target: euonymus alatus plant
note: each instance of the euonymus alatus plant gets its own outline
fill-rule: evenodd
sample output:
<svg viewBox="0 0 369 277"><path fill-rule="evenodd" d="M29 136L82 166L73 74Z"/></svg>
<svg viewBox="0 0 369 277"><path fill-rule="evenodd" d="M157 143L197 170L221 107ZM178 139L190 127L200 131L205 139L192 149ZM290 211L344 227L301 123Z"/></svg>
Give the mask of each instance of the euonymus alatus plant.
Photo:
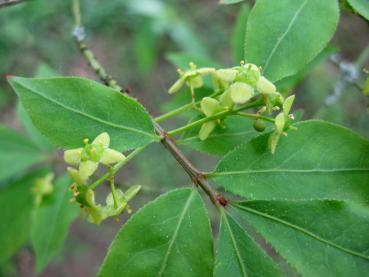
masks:
<svg viewBox="0 0 369 277"><path fill-rule="evenodd" d="M295 95L292 90L282 90L281 82L300 74L327 45L335 31L339 17L339 2L335 0L257 0L244 23L244 60L238 65L227 67L187 60L186 66L177 64L179 76L177 80L167 80L169 94L186 95L187 102L155 118L134 98L134 94L109 76L87 45L78 0L72 2L75 24L74 37L83 56L104 84L78 77L27 78L11 76L8 80L20 100L18 109L21 120L31 135L31 140L4 126L0 128L0 181L16 180L0 190L0 207L5 213L0 225L0 266L30 239L22 226L31 225L30 237L36 256L36 270L40 273L60 250L71 224L79 213L90 222L99 225L124 213L131 214L130 202L140 197L141 185L119 185L117 173L151 144L163 144L162 151L168 151L189 177L192 185L165 193L130 215L113 241L101 266L98 276L366 276L369 271L369 140L346 128L320 120L303 120L293 110ZM46 160L56 148L62 150L65 171L70 175L61 176L60 171L51 166L37 169L15 180L14 175ZM201 171L202 165L191 163L182 150L182 146L219 158L217 166L210 172ZM167 130L163 127L167 120L185 116L190 119L183 125ZM345 3L365 18L369 7L352 0ZM13 169L5 166L19 159ZM223 0L223 4L242 2ZM105 183L108 193L101 190ZM208 206L203 199L211 199ZM14 222L9 227L3 222Z"/></svg>

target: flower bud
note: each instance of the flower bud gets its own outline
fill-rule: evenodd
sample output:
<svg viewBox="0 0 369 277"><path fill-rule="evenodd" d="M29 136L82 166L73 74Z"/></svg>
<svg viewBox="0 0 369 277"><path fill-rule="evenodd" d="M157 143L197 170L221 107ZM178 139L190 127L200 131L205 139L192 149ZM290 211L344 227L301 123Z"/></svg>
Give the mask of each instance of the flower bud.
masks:
<svg viewBox="0 0 369 277"><path fill-rule="evenodd" d="M253 124L254 129L259 132L263 132L266 128L266 126L263 120L259 119L256 119Z"/></svg>
<svg viewBox="0 0 369 277"><path fill-rule="evenodd" d="M81 156L83 149L84 148L79 148L75 149L67 150L64 152L64 160L67 164L72 165L79 165L79 164L81 160Z"/></svg>
<svg viewBox="0 0 369 277"><path fill-rule="evenodd" d="M37 207L41 204L43 197L49 195L53 192L54 188L52 182L54 178L54 173L50 173L45 176L46 177L36 179L35 183L31 190L35 197L35 203Z"/></svg>
<svg viewBox="0 0 369 277"><path fill-rule="evenodd" d="M241 104L245 103L249 100L254 96L254 89L249 85L245 83L241 82L237 82L233 84L232 84L229 89L230 89L231 97L234 103L237 104Z"/></svg>
<svg viewBox="0 0 369 277"><path fill-rule="evenodd" d="M259 92L263 94L272 94L276 92L276 88L274 84L264 77L262 75L258 80L256 84L256 87Z"/></svg>
<svg viewBox="0 0 369 277"><path fill-rule="evenodd" d="M209 121L211 122L207 122L202 125L200 130L199 133L199 137L201 141L203 141L207 139L211 133L215 128L216 127L216 123L213 121Z"/></svg>
<svg viewBox="0 0 369 277"><path fill-rule="evenodd" d="M216 74L219 79L228 83L230 83L234 81L237 75L237 70L231 69L220 69L216 71Z"/></svg>
<svg viewBox="0 0 369 277"><path fill-rule="evenodd" d="M203 113L208 117L213 115L221 111L222 109L222 108L217 100L213 98L209 97L204 97L201 101L200 106Z"/></svg>

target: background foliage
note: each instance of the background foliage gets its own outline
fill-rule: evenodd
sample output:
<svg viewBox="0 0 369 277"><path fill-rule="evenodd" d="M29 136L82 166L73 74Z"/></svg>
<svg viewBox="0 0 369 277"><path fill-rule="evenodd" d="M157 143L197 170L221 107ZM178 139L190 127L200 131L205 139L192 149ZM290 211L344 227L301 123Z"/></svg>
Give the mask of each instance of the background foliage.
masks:
<svg viewBox="0 0 369 277"><path fill-rule="evenodd" d="M358 55L369 43L369 28L367 22L348 11L342 12L338 30L332 42L316 59L311 58L321 50L330 37L322 31L331 32L338 18L326 15L337 10L336 1L295 1L295 9L286 9L287 1L279 1L273 7L267 4L271 1L258 0L254 11L250 14L251 1L226 6L218 5L217 1L156 1L150 0L108 1L81 1L89 41L100 60L117 79L129 84L135 95L154 115L190 101L185 94L177 95L175 99L163 104L168 98L165 92L176 77L175 66L185 67L191 59L200 66L217 65L232 66L244 56L242 42L246 40L246 56L252 62L264 65L265 73L287 91L294 90L303 119L317 118L329 120L352 129L368 138L367 99L353 86L346 82L340 94L336 92L348 73L329 57L338 52L346 61L359 62ZM0 206L5 218L0 224L0 230L12 229L13 237L0 237L0 245L6 245L0 255L1 274L25 276L33 270L35 258L30 246L22 249L10 262L4 262L32 237L36 254L47 257L37 260L36 270L40 271L48 263L49 255L55 259L40 276L92 276L96 274L110 242L126 217L119 224L112 220L98 228L80 220L75 222L66 242L55 258L52 253L61 245L52 245L44 249L44 240L51 235L62 241L67 231L50 226L58 231L43 235L37 228L49 215L41 209L31 215L33 200L31 193L24 193L36 179L44 174L46 168L28 167L42 160L49 160L62 171L65 165L59 165L52 148L31 124L22 106L18 105L8 83L3 79L0 84L0 113L2 125L0 129ZM36 76L73 75L95 78L82 60L71 37L72 24L69 1L50 1L34 0L29 3L0 10L0 73L32 77ZM310 222L300 222L292 216L286 219L290 206L296 211L309 210L339 211L347 224L354 224L358 217L365 228L367 220L360 207L338 201L332 202L320 200L294 205L293 198L287 207L278 201L267 203L258 201L241 204L234 210L248 210L242 216L267 239L270 244L301 272L308 275L310 269L304 267L302 256L288 256L287 238L295 235L294 230L284 231L285 226L265 224L272 217L306 229L317 236L325 236L334 230L314 230L313 221L325 222L325 218L312 218ZM163 192L190 182L171 156L163 151L160 145L152 145L133 163L123 170L120 182L143 185L143 196L133 204L134 210ZM289 134L306 140L302 151L313 158L328 150L330 145L344 145L332 160L322 160L321 167L326 170L340 164L341 159L347 159L347 152L352 151L363 154L363 159L350 161L353 169L367 163L362 147L367 146L366 141L346 130L332 125L328 128L322 127L319 133L327 136L326 146L317 147L310 126L319 122L302 123L300 132ZM225 138L221 147L213 145L211 139L201 143L194 135L197 131L184 133L178 143L209 154L223 155L241 142L252 137L247 126L240 130L237 117L229 117L229 128L238 136ZM208 244L210 230L202 213L203 205L196 194L189 189L182 189L163 196L149 205L161 205L166 201L175 203L169 213L186 206L189 210L196 209L193 222ZM266 255L238 224L235 215L222 214L220 232L222 256L238 255L225 242L239 239L257 256ZM220 185L231 192L227 177L242 181L242 176L220 175L227 171L228 163L241 158L232 157L250 149L251 145L244 145L240 152L228 154L220 163L214 176ZM349 194L354 200L367 201L368 192L360 186L368 181L352 172L346 172L343 176L337 173L337 177L356 181L357 190L346 191L345 187L335 192L338 197ZM285 40L299 41L302 35L317 41L301 55L283 46ZM221 277L226 272L256 268L251 259L247 265L223 265L222 257L216 256L216 274ZM269 37L271 43L277 41L278 47L260 49L263 32L246 32L255 28L269 29L270 24L281 28ZM213 169L219 158L190 153L190 157L205 170ZM45 203L58 210L67 199L63 198L66 186L54 198ZM276 22L255 16L268 8L281 13ZM282 170L311 170L308 163L300 165L291 158ZM368 17L365 1L349 1L364 19ZM329 188L324 192L299 190L294 196L311 195L324 199ZM136 223L133 217L118 236L139 236L130 229ZM260 162L253 166L258 170L273 172L277 165ZM10 206L25 213L10 225L12 214L5 213ZM54 222L72 221L77 213L72 208ZM271 173L270 181L276 186L283 182L284 175ZM123 140L114 139L121 151L140 144L129 145ZM259 191L235 192L251 198L264 193L261 187ZM288 11L299 11L301 20L289 25L293 16ZM270 261L266 260L264 270L272 274L276 270ZM286 236L270 237L267 225ZM166 123L166 128L187 121L189 117ZM47 112L39 110L37 116L47 124L57 122L44 120ZM309 251L317 253L322 252L322 245L315 243ZM366 271L366 267L355 260L358 275ZM293 172L288 175L304 187L298 174ZM144 217L151 217L149 206L140 211ZM203 255L203 264L211 264L212 256ZM55 140L61 143L68 141L55 132ZM336 260L328 262L337 263L346 261L345 253ZM241 171L249 165L247 159L238 165ZM86 103L100 97L81 96ZM303 181L315 185L315 175ZM253 142L262 146L265 138L261 137ZM276 190L275 195L285 198L283 191ZM108 260L102 270L111 271ZM285 53L290 51L293 58L286 60ZM285 160L286 156L277 156L275 162ZM311 33L304 31L308 20ZM255 213L263 213L269 217L256 217ZM301 71L305 63L310 63L309 68ZM153 134L148 124L144 131ZM207 244L196 246L207 249L211 246ZM222 138L222 129L214 133ZM334 138L337 133L343 134L339 140ZM126 270L136 270L133 263ZM154 155L160 164L149 158ZM321 37L313 36L318 29ZM168 229L168 237L173 233L173 229ZM300 238L309 242L310 236ZM292 146L300 150L300 143ZM362 249L354 248L356 252L361 253ZM122 101L124 96L114 96ZM154 256L163 255L159 250ZM318 10L314 4L322 4ZM290 27L289 35L283 36ZM189 249L194 254L199 250ZM242 256L250 253L237 253ZM180 273L167 269L171 273ZM210 270L205 267L200 271Z"/></svg>

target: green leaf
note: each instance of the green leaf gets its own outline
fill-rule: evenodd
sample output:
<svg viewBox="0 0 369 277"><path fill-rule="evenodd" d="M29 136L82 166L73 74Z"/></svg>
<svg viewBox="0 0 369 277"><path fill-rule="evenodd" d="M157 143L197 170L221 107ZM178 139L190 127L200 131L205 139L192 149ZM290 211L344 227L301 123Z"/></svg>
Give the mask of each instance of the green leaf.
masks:
<svg viewBox="0 0 369 277"><path fill-rule="evenodd" d="M247 24L245 52L245 60L263 67L263 74L269 79L274 82L298 72L323 50L335 32L339 16L338 0L281 0L277 1L263 0L258 0L252 10Z"/></svg>
<svg viewBox="0 0 369 277"><path fill-rule="evenodd" d="M157 139L155 135L151 118L140 104L119 92L90 80L76 77L62 77L34 79L14 77L9 81L20 98L23 105L37 128L56 145L65 148L73 148L81 146L82 141L85 137L92 139L102 132L108 132L112 142L112 148L123 151L147 144Z"/></svg>
<svg viewBox="0 0 369 277"><path fill-rule="evenodd" d="M219 124L214 131L210 135L206 140L202 141L199 138L199 133L200 127L192 129L184 133L182 137L176 142L189 147L198 151L220 156L224 155L235 148L237 146L248 141L253 138L261 134L254 130L252 120L247 120L239 116L228 116L224 122L226 128L222 128Z"/></svg>
<svg viewBox="0 0 369 277"><path fill-rule="evenodd" d="M14 255L29 239L31 219L31 212L34 204L33 197L31 193L31 188L34 184L35 178L40 177L42 171L38 171L26 176L14 183L9 184L5 187L0 189L0 209L1 213L0 228L0 243L1 247L0 256L0 264L2 264Z"/></svg>
<svg viewBox="0 0 369 277"><path fill-rule="evenodd" d="M214 173L210 174L221 187L236 194L252 199L331 199L354 200L368 202L369 198L369 141L349 130L326 122L313 120L301 122L294 125L298 130L290 130L287 137L281 137L274 155L271 154L267 147L268 139L268 134L254 139L230 152L218 165Z"/></svg>
<svg viewBox="0 0 369 277"><path fill-rule="evenodd" d="M281 274L269 256L264 251L243 229L230 215L223 212L221 219L216 260L215 265L215 277L232 276L232 277L243 276L268 276L273 277L278 276L282 276Z"/></svg>
<svg viewBox="0 0 369 277"><path fill-rule="evenodd" d="M49 197L45 197L39 207L35 208L32 221L31 234L32 241L36 256L36 271L41 272L60 250L68 233L70 225L75 219L79 212L78 206L69 202L72 196L68 189L69 186L72 182L69 177L65 176L58 179L55 183L54 191Z"/></svg>
<svg viewBox="0 0 369 277"><path fill-rule="evenodd" d="M134 40L135 48L134 46L135 54L135 58L136 58L139 70L144 74L148 74L152 69L157 58L158 46L158 36L153 29L153 25L149 22L145 22L139 28L135 34Z"/></svg>
<svg viewBox="0 0 369 277"><path fill-rule="evenodd" d="M369 20L369 0L348 0L349 3L355 11L368 20Z"/></svg>
<svg viewBox="0 0 369 277"><path fill-rule="evenodd" d="M239 215L255 228L275 249L279 254L303 276L366 276L369 271L369 238L368 234L369 224L369 213L367 207L343 201L329 200L319 200L311 201L248 201L234 206L240 210Z"/></svg>
<svg viewBox="0 0 369 277"><path fill-rule="evenodd" d="M4 181L6 179L11 177L17 173L19 173L33 165L43 161L44 157L40 150L30 141L15 131L10 129L5 126L0 125L0 181Z"/></svg>
<svg viewBox="0 0 369 277"><path fill-rule="evenodd" d="M205 276L212 276L213 268L213 246L210 225L204 205L198 192L194 189L180 189L168 193L158 198L137 212L123 227L111 245L98 276Z"/></svg>
<svg viewBox="0 0 369 277"><path fill-rule="evenodd" d="M18 102L17 107L17 114L20 121L22 125L25 129L30 139L38 148L46 152L49 152L53 150L53 147L44 135L42 135L34 125L31 120L29 116L20 102Z"/></svg>
<svg viewBox="0 0 369 277"><path fill-rule="evenodd" d="M246 32L246 26L248 15L249 17L250 10L249 6L247 4L243 4L238 15L233 32L232 37L232 47L234 59L235 63L239 63L244 57L244 44Z"/></svg>

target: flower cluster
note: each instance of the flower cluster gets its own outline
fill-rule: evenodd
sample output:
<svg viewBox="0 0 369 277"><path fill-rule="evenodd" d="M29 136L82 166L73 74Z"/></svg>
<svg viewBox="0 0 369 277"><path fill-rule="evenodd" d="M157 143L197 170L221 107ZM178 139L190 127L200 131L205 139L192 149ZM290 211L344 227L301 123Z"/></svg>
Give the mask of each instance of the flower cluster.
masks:
<svg viewBox="0 0 369 277"><path fill-rule="evenodd" d="M35 205L38 206L41 204L44 197L47 196L51 195L54 190L54 186L53 186L52 182L54 178L54 173L50 173L45 176L46 177L40 178L35 179L35 183L31 189L31 191L35 198Z"/></svg>
<svg viewBox="0 0 369 277"><path fill-rule="evenodd" d="M169 90L169 94L180 90L185 84L191 89L192 99L194 99L195 89L204 86L203 78L209 75L212 79L214 93L211 96L203 98L200 103L200 110L209 120L202 124L199 133L200 140L206 140L217 125L224 126L223 121L226 116L232 114L237 114L238 108L255 98L259 96L262 100L261 107L254 117L254 128L258 131L264 131L266 127L261 117L263 113L271 114L275 111L283 109L283 111L275 117L275 130L272 134L269 144L272 153L274 153L277 144L280 137L290 127L290 121L294 117L289 115L290 110L295 96L288 97L285 101L283 96L278 92L276 86L263 75L260 68L254 64L241 62L240 66L223 69L217 69L210 67L198 68L192 63L190 63L190 69L186 71L179 70L180 77Z"/></svg>
<svg viewBox="0 0 369 277"><path fill-rule="evenodd" d="M71 200L77 202L83 210L87 212L89 221L96 224L100 224L102 220L106 219L108 217L116 216L124 211L128 204L128 201L132 199L138 192L140 190L140 186L134 186L130 188L125 192L119 189L115 189L113 176L111 179L111 192L106 199L106 205L96 204L94 191L87 184L89 179L95 172L100 164L103 164L111 170L111 165L124 161L126 158L123 154L113 149L109 148L110 144L110 136L105 132L98 135L90 144L88 138L83 141L85 145L83 148L78 148L64 151L64 159L66 163L75 167L68 167L67 169L74 182L70 188L73 192L74 198Z"/></svg>

